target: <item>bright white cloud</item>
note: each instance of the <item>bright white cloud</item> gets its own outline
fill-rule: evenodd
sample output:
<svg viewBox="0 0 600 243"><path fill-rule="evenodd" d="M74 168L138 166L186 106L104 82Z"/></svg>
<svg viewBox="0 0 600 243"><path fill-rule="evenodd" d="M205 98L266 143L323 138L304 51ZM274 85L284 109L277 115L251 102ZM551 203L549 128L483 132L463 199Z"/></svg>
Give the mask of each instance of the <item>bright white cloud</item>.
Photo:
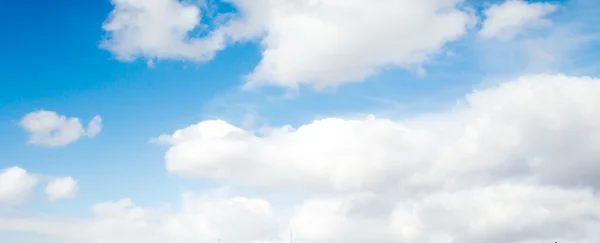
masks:
<svg viewBox="0 0 600 243"><path fill-rule="evenodd" d="M50 181L47 185L45 192L47 194L49 202L56 202L56 201L68 198L72 198L76 196L79 188L77 181L71 177L65 177L63 178L57 178Z"/></svg>
<svg viewBox="0 0 600 243"><path fill-rule="evenodd" d="M597 162L600 132L600 79L556 75L532 75L470 94L453 110L396 121L370 117L361 121L332 118L319 120L296 129L290 127L274 128L255 134L221 121L205 121L156 140L171 146L166 155L167 170L179 175L253 187L279 189L288 192L304 188L304 198L289 204L276 205L266 198L236 197L220 191L203 194L184 194L180 210L162 210L137 206L129 199L92 206L95 217L88 219L47 218L42 216L18 217L0 216L0 230L32 232L66 239L65 243L132 242L216 242L219 238L224 242L287 242L289 226L294 229L294 242L309 243L349 242L466 243L530 243L561 242L594 243L600 241L600 199L598 195L600 166Z"/></svg>
<svg viewBox="0 0 600 243"><path fill-rule="evenodd" d="M600 90L600 83L597 79L546 75L526 76L526 77L468 95L461 106L452 111L398 122L371 117L363 120L347 120L335 118L322 119L295 129L289 127L275 128L265 134L258 135L233 126L223 121L205 121L162 137L160 141L172 143L165 156L167 168L170 172L187 177L212 179L227 183L285 189L292 187L314 190L345 191L382 190L401 186L404 190L421 190L425 187L458 186L501 179L530 180L545 184L571 186L589 186L600 187L600 182L596 175L600 173L600 167L595 158L599 158L600 134L600 98L596 95Z"/></svg>
<svg viewBox="0 0 600 243"><path fill-rule="evenodd" d="M264 48L262 60L250 76L251 83L271 83L283 86L294 86L300 84L308 84L316 87L333 86L346 82L361 81L387 66L408 67L421 64L446 43L464 35L471 21L470 15L456 8L461 1L445 0L414 1L406 0L365 1L359 0L333 1L310 1L269 1L268 17L265 27L267 33L262 42ZM246 10L256 15L265 14L262 5L254 4Z"/></svg>
<svg viewBox="0 0 600 243"><path fill-rule="evenodd" d="M522 0L508 0L501 4L494 4L484 12L486 18L482 25L479 35L484 38L492 38L509 39L520 33L525 29L531 27L538 27L550 25L551 21L544 18L549 14L553 12L557 9L556 5L541 2L529 3Z"/></svg>
<svg viewBox="0 0 600 243"><path fill-rule="evenodd" d="M462 242L505 242L538 243L550 241L595 242L600 236L594 229L600 226L600 200L598 196L600 167L596 160L599 156L600 116L596 111L600 109L600 80L586 77L571 77L560 75L531 75L470 94L455 108L449 111L396 121L372 117L362 120L349 120L337 118L322 119L295 129L290 127L273 128L261 134L255 134L221 121L206 121L161 137L162 143L170 143L171 147L165 156L168 171L190 178L201 178L242 185L285 190L300 188L314 196L299 204L290 220L294 227L297 242Z"/></svg>
<svg viewBox="0 0 600 243"><path fill-rule="evenodd" d="M61 243L95 243L100 242L123 243L134 241L149 243L171 242L178 243L207 242L238 242L247 243L288 242L288 227L292 225L294 232L294 242L307 243L345 242L358 243L371 241L380 242L435 243L444 242L453 243L457 242L474 243L484 241L490 243L515 242L520 243L541 243L550 241L588 243L597 242L600 238L597 229L600 225L600 197L588 189L570 189L531 185L524 183L501 183L454 190L441 190L430 193L417 193L407 197L395 192L383 194L360 194L341 196L309 198L295 206L291 215L281 211L275 211L266 200L257 198L235 197L209 197L202 195L187 194L183 196L182 210L175 212L137 206L130 199L93 205L94 218L88 219L49 218L42 216L0 216L0 230L37 233L62 239ZM281 215L284 220L277 220Z"/></svg>
<svg viewBox="0 0 600 243"><path fill-rule="evenodd" d="M443 242L452 243L462 242L467 243L486 242L490 243L513 242L569 242L592 243L600 237L594 229L600 225L600 209L597 205L600 200L591 190L568 190L551 187L530 186L523 184L502 183L483 187L477 187L452 191L442 191L431 193L415 194L403 199L387 199L391 205L382 207L380 203L381 195L371 196L356 196L343 198L307 200L297 209L292 219L298 242L390 242L429 243Z"/></svg>
<svg viewBox="0 0 600 243"><path fill-rule="evenodd" d="M158 209L136 206L131 199L125 199L115 202L108 202L96 204L92 208L94 218L86 220L50 219L38 216L22 217L0 217L0 230L33 232L64 239L64 242L93 243L103 242L118 243L140 242L149 243L162 243L166 242L181 243L204 242L216 242L220 239L224 242L268 242L268 238L277 236L278 230L277 222L272 212L269 202L262 199L241 197L234 197L226 195L214 195L210 192L201 195L191 194L184 194L180 211L174 212Z"/></svg>
<svg viewBox="0 0 600 243"><path fill-rule="evenodd" d="M231 42L260 39L263 49L263 60L248 77L251 85L266 83L289 87L305 84L318 88L338 85L342 83L362 81L386 66L416 68L445 44L464 35L474 19L471 14L457 8L461 0L431 0L423 1L401 0L368 1L358 0L330 1L316 0L261 0L257 1L239 0L228 1L237 8L237 15L218 22L212 31L200 38L193 34L203 30L200 21L202 13L198 6L174 0L112 0L115 7L103 27L108 37L101 45L123 60L131 60L140 57L146 58L179 59L199 61L211 59L216 51L223 49Z"/></svg>
<svg viewBox="0 0 600 243"><path fill-rule="evenodd" d="M39 179L36 176L29 173L25 170L19 167L13 167L0 171L0 203L16 204L20 204L25 202L29 199L34 188L38 183Z"/></svg>
<svg viewBox="0 0 600 243"><path fill-rule="evenodd" d="M102 120L100 116L95 116L89 123L86 131L78 118L71 117L69 118L52 111L39 110L39 111L31 112L23 117L20 122L21 127L29 133L28 144L40 145L50 147L56 147L65 146L73 142L77 141L80 137L84 136L92 138L96 136L102 129Z"/></svg>
<svg viewBox="0 0 600 243"><path fill-rule="evenodd" d="M108 34L101 46L116 54L119 59L130 60L140 56L151 58L155 57L160 58L190 59L199 61L212 58L214 52L223 48L225 43L223 39L216 38L195 38L189 37L190 32L200 26L200 9L194 5L182 3L176 0L111 0L115 7L102 27Z"/></svg>

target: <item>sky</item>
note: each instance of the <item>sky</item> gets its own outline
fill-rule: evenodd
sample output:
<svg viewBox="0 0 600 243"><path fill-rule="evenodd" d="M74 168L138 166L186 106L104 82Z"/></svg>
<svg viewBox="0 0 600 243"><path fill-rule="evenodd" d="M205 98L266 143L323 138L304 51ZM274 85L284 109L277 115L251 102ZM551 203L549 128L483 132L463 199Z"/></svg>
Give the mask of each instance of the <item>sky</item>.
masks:
<svg viewBox="0 0 600 243"><path fill-rule="evenodd" d="M552 242L595 243L600 241L600 95L600 2L593 0L377 0L193 0L9 1L0 1L0 135L0 241L15 243L184 243L199 242L272 243L293 241L300 243L364 242L403 243L533 243Z"/></svg>

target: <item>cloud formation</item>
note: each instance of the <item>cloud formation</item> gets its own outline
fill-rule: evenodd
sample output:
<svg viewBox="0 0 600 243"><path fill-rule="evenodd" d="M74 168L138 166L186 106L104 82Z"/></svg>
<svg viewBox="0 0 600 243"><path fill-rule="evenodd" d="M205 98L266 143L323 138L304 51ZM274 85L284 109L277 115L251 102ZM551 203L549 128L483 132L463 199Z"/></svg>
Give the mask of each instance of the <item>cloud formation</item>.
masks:
<svg viewBox="0 0 600 243"><path fill-rule="evenodd" d="M183 194L181 210L176 211L136 206L131 199L100 203L92 207L93 219L51 218L40 215L0 216L0 230L35 233L45 235L48 240L59 239L59 243L93 243L100 242L123 243L134 241L149 243L171 242L175 243L214 242L271 243L289 241L288 229L291 225L294 230L294 242L309 243L343 242L358 243L367 241L421 243L457 242L474 243L483 241L491 243L513 242L522 243L541 243L550 241L588 243L596 242L600 237L596 229L600 226L600 198L590 189L569 189L551 186L543 186L509 182L488 185L407 195L367 193L328 197L318 196L306 199L290 209L292 213L273 207L266 199L205 194Z"/></svg>
<svg viewBox="0 0 600 243"><path fill-rule="evenodd" d="M442 190L431 193L415 193L404 197L397 195L395 199L376 194L330 199L311 199L302 203L292 218L297 242L386 242L431 243L443 242L452 243L463 242L467 243L484 242L492 243L511 242L569 242L592 243L600 237L593 229L600 225L600 211L597 204L600 200L591 190L567 190L554 187L534 186L523 183L499 183L486 186L477 186L455 190Z"/></svg>
<svg viewBox="0 0 600 243"><path fill-rule="evenodd" d="M224 120L206 120L151 140L169 147L164 159L167 171L178 176L252 189L253 197L220 190L200 194L184 193L177 208L156 208L137 205L129 198L92 205L90 218L49 217L44 215L0 215L0 231L35 233L58 239L60 243L162 243L223 242L262 243L288 242L289 229L293 227L295 243L363 242L446 243L535 243L558 242L595 243L600 241L599 151L600 143L600 79L559 75L528 75L466 95L453 109L396 120L372 116L362 119L328 118L318 119L296 128L290 126L270 127L255 131L235 126ZM203 27L204 8L183 1L169 0L112 0L115 7L103 27L108 34L102 45L122 60L145 58L153 65L155 58L206 61L233 42L260 40L264 57L248 78L248 85L272 84L287 87L305 85L320 88L361 81L387 67L415 68L425 72L419 67L446 44L464 35L473 22L472 13L459 7L459 0L383 0L379 1L263 0L228 0L237 10L236 14L218 16L215 26ZM556 5L510 0L487 9L479 37L511 39L529 28L551 23L545 17L556 10ZM93 137L102 130L101 117L95 117L85 130L77 118L67 118L51 112L30 116L29 127L38 132L38 144L61 146L77 140L81 136ZM0 175L0 198L25 198L36 184L27 187L25 170L12 168ZM67 177L51 180L46 188L49 201L76 196L78 186L74 179ZM278 205L269 195L291 192L300 199Z"/></svg>
<svg viewBox="0 0 600 243"><path fill-rule="evenodd" d="M29 199L31 195L33 190L39 181L38 177L29 173L25 170L17 166L0 171L0 203L15 204L20 204L25 202Z"/></svg>
<svg viewBox="0 0 600 243"><path fill-rule="evenodd" d="M551 21L544 17L557 10L557 6L549 3L539 2L535 2L529 3L522 0L509 0L499 4L495 4L485 10L484 14L486 18L482 24L482 28L479 33L480 37L487 38L511 39L527 28L536 27L541 27L551 25Z"/></svg>
<svg viewBox="0 0 600 243"><path fill-rule="evenodd" d="M200 10L198 6L182 3L176 0L111 0L115 7L102 27L109 34L100 46L109 50L122 60L131 60L138 57L157 58L169 58L201 61L212 58L214 52L223 48L225 43L223 39L214 38L197 38L189 37L190 32L200 26Z"/></svg>
<svg viewBox="0 0 600 243"><path fill-rule="evenodd" d="M207 242L216 242L220 239L224 242L267 242L270 237L277 236L278 227L269 203L263 199L231 196L218 191L201 194L186 193L182 195L181 211L176 211L152 208L146 208L135 205L132 200L127 198L114 202L105 202L92 205L93 218L84 220L49 218L35 216L0 217L0 230L5 230L37 233L63 240L57 242L74 243L95 243L99 242L122 243L136 242L151 243L160 243L169 242L178 243Z"/></svg>
<svg viewBox="0 0 600 243"><path fill-rule="evenodd" d="M295 129L290 127L272 128L263 134L255 134L221 121L206 121L161 137L161 141L170 143L171 147L165 156L167 169L172 173L189 178L210 179L224 183L279 190L300 189L313 196L300 204L290 220L295 228L298 242L482 242L544 242L548 241L593 242L600 238L592 229L600 225L600 210L598 197L600 166L596 160L600 155L596 147L600 146L600 117L596 111L600 108L600 80L587 77L570 77L562 75L532 75L469 94L454 110L397 121L372 117L362 120L330 118L315 121Z"/></svg>
<svg viewBox="0 0 600 243"><path fill-rule="evenodd" d="M293 228L295 242L306 243L348 242L467 243L487 242L492 243L514 242L519 243L565 242L592 243L600 241L600 198L598 194L600 166L597 162L600 132L600 79L559 75L529 75L469 94L451 110L399 120L371 117L353 120L338 118L320 119L296 129L288 126L264 129L261 133L254 133L231 125L224 121L204 121L156 139L171 147L165 155L167 171L177 175L254 188L258 192L294 192L303 197L289 204L274 204L272 198L257 196L238 196L219 190L202 194L184 193L178 210L136 206L131 199L96 204L91 208L95 217L84 219L0 215L0 230L30 232L56 237L66 243L187 242L244 242L248 243L287 242L289 227Z"/></svg>
<svg viewBox="0 0 600 243"><path fill-rule="evenodd" d="M22 168L17 166L14 166L6 169L0 170L0 204L10 204L14 205L27 203L32 198L34 190L41 182L48 181L45 191L50 202L55 202L67 198L75 197L79 188L77 181L71 177L56 178L48 180L48 176L33 174Z"/></svg>
<svg viewBox="0 0 600 243"><path fill-rule="evenodd" d="M600 186L600 182L595 175L600 174L600 166L595 160L600 154L595 148L600 145L600 116L596 111L600 109L600 99L596 94L600 89L600 80L556 75L532 75L485 90L477 91L467 96L461 105L450 111L402 121L394 121L372 117L362 120L348 120L337 118L320 119L295 129L288 126L272 129L264 134L255 134L233 126L224 121L206 121L177 131L171 135L162 135L160 140L172 144L165 156L167 168L172 173L193 178L207 178L227 183L281 189L293 187L309 190L347 191L382 190L393 188L413 189L434 188L451 185L458 187L507 179L516 180L531 180L542 184L562 186Z"/></svg>
<svg viewBox="0 0 600 243"><path fill-rule="evenodd" d="M67 117L63 115L60 115L53 111L39 110L28 114L23 117L20 122L20 126L29 133L28 144L39 145L49 147L58 147L65 146L76 141L83 136L92 138L102 131L102 120L100 116L95 116L88 124L88 128L85 130L79 119L74 117Z"/></svg>
<svg viewBox="0 0 600 243"><path fill-rule="evenodd" d="M77 181L71 177L66 177L62 178L56 178L48 182L45 192L47 194L49 202L55 202L64 199L68 198L72 198L76 196L79 188Z"/></svg>
<svg viewBox="0 0 600 243"><path fill-rule="evenodd" d="M249 85L272 84L287 87L294 87L304 84L317 88L336 86L343 83L361 81L386 67L416 68L427 60L447 43L461 37L473 23L474 19L470 13L458 8L460 0L438 0L418 1L402 0L364 1L360 0L332 1L287 0L283 1L265 0L256 1L238 0L226 1L236 7L236 13L221 14L210 31L201 23L202 9L195 5L173 0L113 0L114 9L103 26L108 35L101 45L122 60L132 60L138 58L151 58L202 61L210 60L215 53L233 42L261 40L263 58L253 72L247 76Z"/></svg>

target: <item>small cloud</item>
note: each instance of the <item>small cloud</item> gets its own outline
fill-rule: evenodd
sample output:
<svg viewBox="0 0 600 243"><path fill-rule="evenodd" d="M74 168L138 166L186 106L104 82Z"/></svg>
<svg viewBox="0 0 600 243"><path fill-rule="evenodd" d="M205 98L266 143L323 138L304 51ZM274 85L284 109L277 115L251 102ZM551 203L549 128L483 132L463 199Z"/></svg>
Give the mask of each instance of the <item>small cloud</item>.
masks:
<svg viewBox="0 0 600 243"><path fill-rule="evenodd" d="M94 137L102 131L102 119L100 116L96 115L88 124L88 128L86 132L86 136L93 138Z"/></svg>
<svg viewBox="0 0 600 243"><path fill-rule="evenodd" d="M484 14L486 18L478 35L483 38L489 38L510 39L522 32L525 28L532 27L541 27L551 25L551 21L543 17L557 10L557 6L549 3L530 3L520 0L509 0L501 4L496 4L487 9Z"/></svg>
<svg viewBox="0 0 600 243"><path fill-rule="evenodd" d="M156 138L151 138L149 141L149 142L154 144L169 145L173 144L173 140L172 136L164 134Z"/></svg>
<svg viewBox="0 0 600 243"><path fill-rule="evenodd" d="M45 194L46 193L50 202L55 202L61 200L61 199L72 198L76 196L79 188L77 181L71 177L65 177L63 178L57 178L49 182L45 190Z"/></svg>
<svg viewBox="0 0 600 243"><path fill-rule="evenodd" d="M23 117L20 122L20 126L29 133L28 144L39 145L49 147L56 147L65 146L78 140L82 136L92 138L102 131L102 118L99 116L95 116L89 123L86 131L79 119L74 117L67 117L52 111L39 110L28 114Z"/></svg>

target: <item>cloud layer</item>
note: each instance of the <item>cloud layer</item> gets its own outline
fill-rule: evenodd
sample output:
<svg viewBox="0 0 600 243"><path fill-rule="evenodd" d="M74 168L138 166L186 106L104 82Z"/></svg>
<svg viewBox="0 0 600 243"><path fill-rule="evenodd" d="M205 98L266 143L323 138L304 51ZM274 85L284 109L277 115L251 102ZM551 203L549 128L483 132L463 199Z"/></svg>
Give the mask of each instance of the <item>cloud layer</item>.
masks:
<svg viewBox="0 0 600 243"><path fill-rule="evenodd" d="M468 94L451 109L397 120L369 116L363 119L329 118L318 119L296 128L290 126L268 127L254 131L235 126L224 120L206 120L151 140L166 145L165 167L172 175L225 185L234 188L182 194L179 205L156 208L138 205L130 198L91 205L91 217L81 218L28 214L8 210L0 212L0 231L38 234L61 243L165 243L219 242L262 243L289 242L290 229L297 243L367 242L438 243L542 243L553 242L600 243L600 162L600 78L545 74L524 76ZM474 15L457 0L327 0L227 0L237 12L217 16L209 26L204 26L208 8L187 1L167 0L111 0L115 7L102 27L108 35L101 45L123 61L147 57L149 66L155 58L206 61L233 42L258 41L262 44L262 60L248 76L248 85L273 84L286 87L296 87L301 84L319 88L361 81L387 67L418 68L448 43L466 34L474 22ZM486 9L480 37L507 39L515 37L527 28L548 24L544 17L557 9L554 5L510 0ZM37 111L24 116L19 124L30 133L29 143L52 147L63 146L76 141L82 136L95 137L102 129L102 118L95 116L85 129L78 118L69 118L50 111ZM17 204L26 202L41 179L17 166L0 172L0 203ZM79 186L72 177L50 179L45 191L50 202L76 196ZM281 194L291 195L284 204L276 199Z"/></svg>
<svg viewBox="0 0 600 243"><path fill-rule="evenodd" d="M600 226L600 207L597 193L600 183L596 175L600 174L599 154L600 116L596 111L600 109L600 80L587 77L572 77L561 75L530 75L467 95L454 109L444 112L424 115L401 121L371 117L361 120L330 118L315 121L295 129L290 127L271 128L258 134L235 127L223 121L205 121L158 139L171 145L165 156L167 169L172 173L189 178L209 179L224 183L281 191L298 189L310 196L298 204L289 220L295 229L298 242L466 242L545 242L549 241L594 242L600 239L594 228Z"/></svg>
<svg viewBox="0 0 600 243"><path fill-rule="evenodd" d="M172 243L216 242L220 239L224 242L269 242L264 240L277 235L278 229L270 203L262 199L231 196L219 190L198 195L189 193L183 194L181 199L182 203L180 211L167 210L158 208L146 208L135 205L132 200L127 198L114 202L105 202L92 205L93 218L85 220L50 218L35 215L8 217L0 218L0 230L6 230L37 233L56 238L59 242L78 243L97 243L101 242L120 243L136 242L153 243L174 242Z"/></svg>
<svg viewBox="0 0 600 243"><path fill-rule="evenodd" d="M600 114L600 79L557 75L530 75L469 94L451 110L399 120L370 117L362 119L325 118L297 128L288 127L266 128L257 134L231 125L224 121L205 121L163 136L156 140L171 146L165 156L167 170L176 175L253 188L259 193L254 196L241 196L223 191L182 195L181 206L176 208L155 208L136 206L131 199L96 204L92 208L94 217L86 219L54 218L38 215L0 216L0 230L32 232L59 239L66 243L187 242L247 242L259 243L288 241L288 229L293 228L295 242L308 243L347 242L467 243L486 242L493 243L510 242L523 243L562 242L591 243L599 241L600 214L599 179ZM261 197L266 192L297 194L299 199L291 203L275 204L273 198ZM2 181L27 181L22 170L12 170ZM3 194L23 198L21 194L5 189ZM29 183L20 183L23 192L31 191Z"/></svg>
<svg viewBox="0 0 600 243"><path fill-rule="evenodd" d="M71 117L69 118L52 111L40 110L28 114L23 117L20 122L21 127L29 133L28 144L39 145L49 147L58 147L65 146L78 140L83 136L92 138L102 131L102 120L100 116L95 116L88 124L88 128L85 129L78 118Z"/></svg>
<svg viewBox="0 0 600 243"><path fill-rule="evenodd" d="M249 85L272 84L289 87L305 84L318 88L338 85L342 83L361 81L388 66L415 68L424 62L446 44L464 35L474 19L468 12L458 9L459 0L430 0L426 1L394 0L373 1L367 2L360 0L332 1L285 1L263 0L258 1L236 0L226 1L234 5L237 11L232 17L230 13L217 17L216 25L210 31L201 24L202 8L174 0L112 0L115 7L103 27L108 37L101 45L123 60L130 60L140 57L144 58L175 59L202 61L211 59L216 51L223 49L230 43L251 40L261 40L263 59L248 77Z"/></svg>

